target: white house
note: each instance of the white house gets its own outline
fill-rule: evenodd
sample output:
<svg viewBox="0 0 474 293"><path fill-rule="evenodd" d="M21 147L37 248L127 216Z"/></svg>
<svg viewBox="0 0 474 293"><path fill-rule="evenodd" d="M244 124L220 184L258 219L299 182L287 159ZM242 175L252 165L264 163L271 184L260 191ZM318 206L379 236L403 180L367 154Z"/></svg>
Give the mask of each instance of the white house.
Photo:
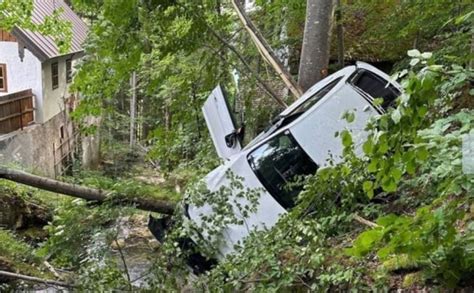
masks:
<svg viewBox="0 0 474 293"><path fill-rule="evenodd" d="M74 148L74 132L68 116L75 102L75 95L69 91L72 78L74 65L83 53L82 45L86 38L88 29L87 25L61 0L34 0L34 8L32 16L32 20L37 23L41 23L47 15L51 15L55 10L60 9L62 19L72 23L72 40L69 52L65 54L61 53L52 38L36 32L15 28L10 32L0 29L0 164L15 163L25 168L36 171L45 175L54 176L61 172L65 158L69 158Z"/></svg>

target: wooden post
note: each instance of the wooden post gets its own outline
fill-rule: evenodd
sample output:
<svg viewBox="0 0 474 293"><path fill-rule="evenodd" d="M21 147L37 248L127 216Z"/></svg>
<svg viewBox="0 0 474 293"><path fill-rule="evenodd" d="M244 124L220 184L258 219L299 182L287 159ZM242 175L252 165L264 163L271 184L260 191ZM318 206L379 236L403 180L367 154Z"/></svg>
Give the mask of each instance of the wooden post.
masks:
<svg viewBox="0 0 474 293"><path fill-rule="evenodd" d="M20 116L20 129L23 130L23 120L22 122L23 114L22 103L22 99L19 99L18 102L19 104L20 114L19 118Z"/></svg>

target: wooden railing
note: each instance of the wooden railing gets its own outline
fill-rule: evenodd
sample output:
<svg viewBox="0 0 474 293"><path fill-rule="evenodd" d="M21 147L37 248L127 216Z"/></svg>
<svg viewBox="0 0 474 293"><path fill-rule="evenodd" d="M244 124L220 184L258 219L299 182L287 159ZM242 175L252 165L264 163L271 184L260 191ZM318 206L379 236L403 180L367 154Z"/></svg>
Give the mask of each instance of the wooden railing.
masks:
<svg viewBox="0 0 474 293"><path fill-rule="evenodd" d="M53 143L54 170L56 179L58 176L62 176L69 170L71 170L74 159L75 153L76 155L79 139L79 132L76 132L69 135L69 129L65 129L66 134L65 138L60 140L59 144Z"/></svg>
<svg viewBox="0 0 474 293"><path fill-rule="evenodd" d="M10 94L4 96L0 96L0 134L4 134L12 132L19 129L22 129L30 124L34 122L34 96L31 89L22 91Z"/></svg>

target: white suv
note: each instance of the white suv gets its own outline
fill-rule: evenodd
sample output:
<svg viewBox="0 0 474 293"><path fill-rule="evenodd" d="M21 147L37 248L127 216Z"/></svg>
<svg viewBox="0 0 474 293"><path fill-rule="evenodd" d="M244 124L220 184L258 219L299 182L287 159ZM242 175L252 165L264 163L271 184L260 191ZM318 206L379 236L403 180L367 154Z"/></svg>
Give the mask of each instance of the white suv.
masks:
<svg viewBox="0 0 474 293"><path fill-rule="evenodd" d="M256 210L244 218L239 213L246 225L233 224L227 225L222 234L224 238L216 254L218 259L233 251L234 245L242 241L253 229L271 228L281 216L294 206L301 187L288 188L287 183L294 181L299 176L315 174L318 169L326 166L330 157L337 162L342 153L341 139L334 134L346 129L352 133L356 154L362 155L361 146L367 135L364 129L370 117L383 113L401 93L400 85L391 81L387 75L369 64L359 62L355 65L349 66L327 77L313 86L300 98L273 120L272 125L250 142L246 147L242 148L232 117L222 90L219 86L214 89L203 107L203 112L218 154L225 162L203 178L211 195L218 196L217 192L221 187L230 185L230 180L226 174L230 171L243 179L243 184L248 188L261 190ZM214 216L213 205L207 204L197 206L190 203L184 203L186 219L199 226L206 227L202 220ZM355 119L350 124L342 116L348 111L355 113ZM233 198L231 202L243 205L247 204L243 198ZM381 105L374 103L374 98L383 98ZM203 234L208 234L204 227Z"/></svg>

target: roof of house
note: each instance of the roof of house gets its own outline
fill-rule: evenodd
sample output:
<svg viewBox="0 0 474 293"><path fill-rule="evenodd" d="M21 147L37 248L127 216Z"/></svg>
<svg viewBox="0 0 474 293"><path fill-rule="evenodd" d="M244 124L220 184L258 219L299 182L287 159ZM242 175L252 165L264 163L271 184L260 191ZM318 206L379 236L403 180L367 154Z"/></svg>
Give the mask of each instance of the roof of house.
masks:
<svg viewBox="0 0 474 293"><path fill-rule="evenodd" d="M46 16L52 15L55 10L60 9L63 11L60 16L62 20L71 22L72 28L72 39L68 54L78 53L83 51L82 45L87 36L88 28L84 21L62 0L34 0L34 7L32 15L32 21L37 24L39 24L43 22ZM23 29L15 28L11 33L21 42L37 57L42 61L44 61L62 55L53 38L49 36L45 36L39 33Z"/></svg>

